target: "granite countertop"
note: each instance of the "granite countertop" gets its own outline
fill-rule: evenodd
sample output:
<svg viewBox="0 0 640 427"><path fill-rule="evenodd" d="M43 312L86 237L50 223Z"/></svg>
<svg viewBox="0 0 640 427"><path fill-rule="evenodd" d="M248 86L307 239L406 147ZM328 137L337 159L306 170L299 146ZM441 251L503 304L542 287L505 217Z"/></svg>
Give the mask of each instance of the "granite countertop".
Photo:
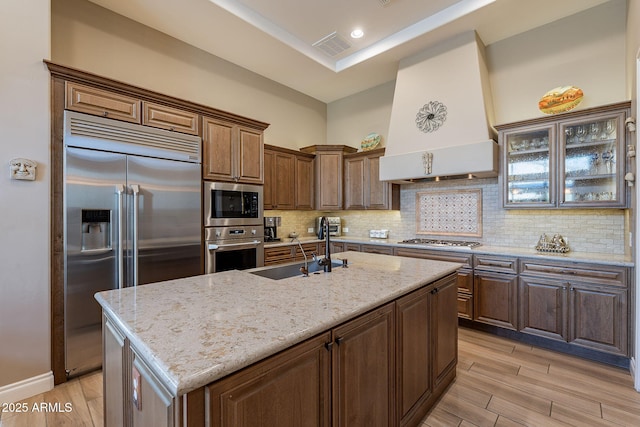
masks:
<svg viewBox="0 0 640 427"><path fill-rule="evenodd" d="M98 293L95 297L108 315L126 335L135 349L174 396L179 396L203 386L357 316L457 270L462 265L455 263L355 252L334 253L333 259L348 258L349 268L334 267L332 273L313 274L306 278L298 276L277 281L237 270L223 272Z"/></svg>
<svg viewBox="0 0 640 427"><path fill-rule="evenodd" d="M544 253L536 251L533 247L529 248L513 247L506 247L483 245L472 249L457 247L446 247L399 243L397 240L340 236L331 238L332 241L339 242L365 244L409 248L460 252L489 255L511 256L543 259L553 261L586 262L628 267L634 267L635 264L633 258L629 255L614 254L606 253L572 252L564 254ZM280 242L271 242L265 243L265 248L297 244L297 241L293 242L289 239L284 239ZM304 238L300 238L301 243L321 242L324 241L313 237Z"/></svg>

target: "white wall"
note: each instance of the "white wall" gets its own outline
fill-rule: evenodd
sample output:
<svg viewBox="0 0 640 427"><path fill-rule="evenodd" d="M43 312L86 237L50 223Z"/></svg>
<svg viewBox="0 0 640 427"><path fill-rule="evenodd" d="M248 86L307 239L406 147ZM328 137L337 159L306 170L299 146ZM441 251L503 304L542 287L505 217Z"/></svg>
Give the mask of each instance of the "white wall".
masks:
<svg viewBox="0 0 640 427"><path fill-rule="evenodd" d="M0 205L2 209L0 216L0 402L9 402L49 389L54 382L50 372L50 290L49 281L50 259L49 206L50 167L49 74L42 60L49 57L50 41L50 0L4 0L0 17L0 54L3 58L0 79ZM30 158L38 163L36 182L9 180L9 161L18 157Z"/></svg>
<svg viewBox="0 0 640 427"><path fill-rule="evenodd" d="M326 143L326 104L207 53L85 0L52 0L52 61L152 90L248 117L272 124L265 132L265 143L292 148Z"/></svg>

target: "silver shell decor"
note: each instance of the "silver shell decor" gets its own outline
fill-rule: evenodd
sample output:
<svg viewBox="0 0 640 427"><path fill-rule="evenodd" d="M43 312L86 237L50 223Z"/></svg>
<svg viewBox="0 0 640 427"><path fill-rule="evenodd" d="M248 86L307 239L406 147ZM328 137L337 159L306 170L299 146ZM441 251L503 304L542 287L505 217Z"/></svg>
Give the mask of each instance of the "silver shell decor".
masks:
<svg viewBox="0 0 640 427"><path fill-rule="evenodd" d="M540 237L538 242L535 248L538 252L561 253L568 253L570 250L569 246L565 238L563 238L560 234L556 234L550 239L544 232Z"/></svg>
<svg viewBox="0 0 640 427"><path fill-rule="evenodd" d="M446 120L447 114L447 109L445 105L438 101L431 101L418 110L416 117L416 126L423 132L427 133L435 131L441 126L443 125Z"/></svg>

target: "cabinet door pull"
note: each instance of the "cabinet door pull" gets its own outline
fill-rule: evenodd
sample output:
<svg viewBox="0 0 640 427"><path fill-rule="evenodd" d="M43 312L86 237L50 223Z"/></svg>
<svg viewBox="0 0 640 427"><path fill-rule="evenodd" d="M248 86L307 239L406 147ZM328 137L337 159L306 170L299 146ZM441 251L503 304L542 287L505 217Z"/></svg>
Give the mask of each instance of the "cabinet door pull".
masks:
<svg viewBox="0 0 640 427"><path fill-rule="evenodd" d="M578 273L574 270L562 270L561 273L564 274L575 275Z"/></svg>
<svg viewBox="0 0 640 427"><path fill-rule="evenodd" d="M333 346L333 342L328 342L326 343L325 344L325 348L329 351L331 351Z"/></svg>
<svg viewBox="0 0 640 427"><path fill-rule="evenodd" d="M433 289L429 292L432 294L436 294L438 291L438 289L436 288Z"/></svg>
<svg viewBox="0 0 640 427"><path fill-rule="evenodd" d="M335 339L335 343L338 345L341 345L343 341L343 338L341 337L339 337Z"/></svg>

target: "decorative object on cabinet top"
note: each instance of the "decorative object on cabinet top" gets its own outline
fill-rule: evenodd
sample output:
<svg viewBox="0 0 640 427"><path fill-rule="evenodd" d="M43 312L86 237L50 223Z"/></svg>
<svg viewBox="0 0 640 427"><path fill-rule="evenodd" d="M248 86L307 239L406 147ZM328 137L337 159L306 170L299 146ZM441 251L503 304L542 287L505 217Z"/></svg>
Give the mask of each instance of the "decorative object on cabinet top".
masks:
<svg viewBox="0 0 640 427"><path fill-rule="evenodd" d="M561 86L550 90L540 99L538 106L540 111L546 114L555 114L565 112L573 109L581 102L584 95L582 90L580 88L573 86Z"/></svg>
<svg viewBox="0 0 640 427"><path fill-rule="evenodd" d="M361 142L361 150L364 151L369 151L375 148L379 145L381 141L381 137L379 134L375 133L369 133Z"/></svg>
<svg viewBox="0 0 640 427"><path fill-rule="evenodd" d="M570 250L568 243L560 234L554 234L552 238L543 233L540 237L536 246L535 245L535 249L540 252L561 253L568 253Z"/></svg>

